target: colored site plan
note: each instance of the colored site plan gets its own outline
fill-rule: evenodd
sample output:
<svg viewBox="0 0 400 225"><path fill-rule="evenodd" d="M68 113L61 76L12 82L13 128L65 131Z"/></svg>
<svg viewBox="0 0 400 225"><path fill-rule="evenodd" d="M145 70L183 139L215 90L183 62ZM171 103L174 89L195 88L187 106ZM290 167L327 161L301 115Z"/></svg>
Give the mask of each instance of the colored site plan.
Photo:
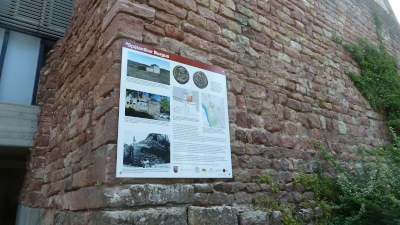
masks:
<svg viewBox="0 0 400 225"><path fill-rule="evenodd" d="M202 104L203 124L204 126L216 128L225 128L225 113L223 108L224 104L223 99L224 98L208 94L202 94Z"/></svg>

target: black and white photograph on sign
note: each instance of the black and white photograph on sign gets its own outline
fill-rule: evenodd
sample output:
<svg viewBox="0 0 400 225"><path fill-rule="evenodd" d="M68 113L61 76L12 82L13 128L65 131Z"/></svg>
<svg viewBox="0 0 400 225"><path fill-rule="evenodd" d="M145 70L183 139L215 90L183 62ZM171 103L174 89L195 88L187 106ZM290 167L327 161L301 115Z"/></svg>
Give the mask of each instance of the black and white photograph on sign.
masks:
<svg viewBox="0 0 400 225"><path fill-rule="evenodd" d="M173 87L173 113L176 115L184 116L189 117L198 117L199 115L199 92L197 91L189 90L182 88L177 87Z"/></svg>
<svg viewBox="0 0 400 225"><path fill-rule="evenodd" d="M224 106L224 99L221 97L213 95L203 93L202 96L202 107L203 121L203 125L207 127L220 128L225 128L225 112L223 107L221 106Z"/></svg>
<svg viewBox="0 0 400 225"><path fill-rule="evenodd" d="M132 52L128 52L127 75L129 77L133 77L150 81L164 84L169 85L170 83L170 63L166 61L139 54Z"/></svg>
<svg viewBox="0 0 400 225"><path fill-rule="evenodd" d="M170 121L170 97L144 92L134 90L126 89L125 108L125 116L145 118L146 119L151 119L165 121Z"/></svg>
<svg viewBox="0 0 400 225"><path fill-rule="evenodd" d="M151 168L170 168L170 141L168 135L164 134L150 133L139 132L133 131L125 131L124 136L124 146L123 163L124 167Z"/></svg>

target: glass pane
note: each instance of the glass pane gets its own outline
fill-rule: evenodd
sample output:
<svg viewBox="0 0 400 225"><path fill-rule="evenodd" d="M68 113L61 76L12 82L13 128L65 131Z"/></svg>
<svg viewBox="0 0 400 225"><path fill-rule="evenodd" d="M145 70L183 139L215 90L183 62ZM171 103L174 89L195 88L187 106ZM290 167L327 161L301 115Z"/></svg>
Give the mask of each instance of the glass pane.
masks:
<svg viewBox="0 0 400 225"><path fill-rule="evenodd" d="M0 28L0 52L1 50L4 38L5 30L6 29Z"/></svg>
<svg viewBox="0 0 400 225"><path fill-rule="evenodd" d="M28 105L31 104L36 72L38 57L40 46L40 38L35 37L12 31L11 31L8 43L0 84L0 101L4 102Z"/></svg>

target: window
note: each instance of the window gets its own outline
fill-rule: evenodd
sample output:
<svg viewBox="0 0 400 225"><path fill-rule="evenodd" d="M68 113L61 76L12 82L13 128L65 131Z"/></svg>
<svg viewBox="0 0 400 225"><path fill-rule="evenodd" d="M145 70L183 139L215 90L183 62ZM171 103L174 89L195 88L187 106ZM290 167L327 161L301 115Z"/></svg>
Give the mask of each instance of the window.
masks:
<svg viewBox="0 0 400 225"><path fill-rule="evenodd" d="M43 55L47 53L54 43L51 41L45 41L37 37L32 36L14 31L11 31L0 28L0 39L2 48L0 60L0 102L20 104L26 105L35 104L37 84L38 80L38 73L43 64Z"/></svg>

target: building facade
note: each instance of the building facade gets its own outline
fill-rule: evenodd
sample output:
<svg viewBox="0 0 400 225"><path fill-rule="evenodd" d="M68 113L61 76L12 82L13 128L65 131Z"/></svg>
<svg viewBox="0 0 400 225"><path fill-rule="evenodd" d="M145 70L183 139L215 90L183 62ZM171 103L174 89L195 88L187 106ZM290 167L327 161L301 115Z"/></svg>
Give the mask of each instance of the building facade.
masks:
<svg viewBox="0 0 400 225"><path fill-rule="evenodd" d="M47 55L51 50L58 39L64 35L64 31L68 27L72 13L74 1L65 1L61 2L53 1L5 0L0 3L0 123L0 191L0 220L2 224L15 224L18 204L18 197L26 172L30 150L34 145L33 138L37 130L38 116L40 108L36 103L36 95L39 83L39 74L47 59ZM25 212L26 219L30 212Z"/></svg>

